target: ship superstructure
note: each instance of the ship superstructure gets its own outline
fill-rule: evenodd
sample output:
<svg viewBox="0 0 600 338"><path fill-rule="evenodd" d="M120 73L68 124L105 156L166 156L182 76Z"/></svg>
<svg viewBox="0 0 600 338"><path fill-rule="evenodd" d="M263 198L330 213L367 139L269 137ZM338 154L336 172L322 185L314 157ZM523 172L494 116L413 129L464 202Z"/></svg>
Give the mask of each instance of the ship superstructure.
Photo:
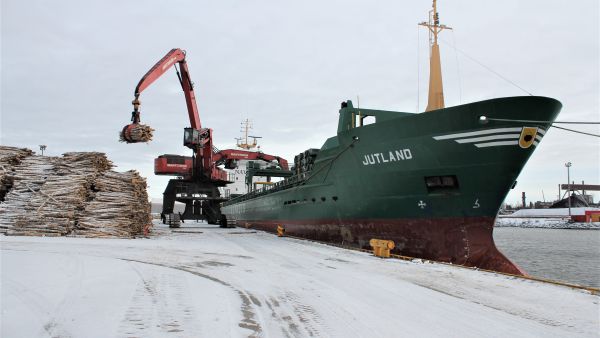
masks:
<svg viewBox="0 0 600 338"><path fill-rule="evenodd" d="M242 137L236 139L236 147L245 151L252 152L256 152L257 156L247 159L240 159L236 161L235 168L228 169L228 179L231 183L227 184L222 190L222 195L228 198L234 198L249 193L254 190L266 187L268 187L278 181L278 178L266 175L262 175L258 172L268 173L275 167L272 163L256 159L262 159L260 147L257 140L263 137L249 135L249 131L254 128L252 122L248 119L244 119L241 123L241 131ZM287 170L280 170L283 168L278 168L279 171L284 171L288 177ZM249 143L249 138L253 140Z"/></svg>

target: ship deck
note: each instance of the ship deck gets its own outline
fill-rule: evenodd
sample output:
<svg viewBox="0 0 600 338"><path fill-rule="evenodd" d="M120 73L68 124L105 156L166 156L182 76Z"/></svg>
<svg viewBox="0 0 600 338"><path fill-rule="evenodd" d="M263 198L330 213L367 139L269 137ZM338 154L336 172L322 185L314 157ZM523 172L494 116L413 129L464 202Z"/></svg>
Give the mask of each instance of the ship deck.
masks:
<svg viewBox="0 0 600 338"><path fill-rule="evenodd" d="M2 286L1 290L2 336L84 336L88 337L127 336L226 336L299 337L316 336L339 337L362 336L450 336L473 337L537 336L552 337L597 336L599 325L599 296L586 291L558 285L440 264L377 258L369 254L291 238L280 238L268 233L244 229L222 229L205 224L185 223L182 228L172 230L157 224L150 239L110 239L1 237Z"/></svg>

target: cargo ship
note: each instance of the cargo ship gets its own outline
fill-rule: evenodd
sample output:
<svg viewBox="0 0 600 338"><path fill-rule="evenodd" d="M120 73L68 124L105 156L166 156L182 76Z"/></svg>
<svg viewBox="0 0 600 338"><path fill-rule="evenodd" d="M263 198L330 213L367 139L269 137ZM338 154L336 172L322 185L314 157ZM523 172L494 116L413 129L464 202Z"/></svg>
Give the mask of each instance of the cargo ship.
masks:
<svg viewBox="0 0 600 338"><path fill-rule="evenodd" d="M437 35L443 30L452 28L440 24L435 0L428 21L419 24L428 28L430 36L430 72L428 105L425 112L417 113L378 110L355 107L351 101L342 102L339 112L337 134L326 140L320 149L310 149L296 157L292 176L276 183L224 202L221 211L224 217L238 225L274 232L281 226L288 235L366 248L372 238L394 240L396 254L521 275L526 273L502 254L495 246L493 232L496 215L507 194L515 185L519 174L561 109L561 103L555 99L537 96L504 97L445 108ZM362 122L368 117L374 117L375 122L367 125Z"/></svg>

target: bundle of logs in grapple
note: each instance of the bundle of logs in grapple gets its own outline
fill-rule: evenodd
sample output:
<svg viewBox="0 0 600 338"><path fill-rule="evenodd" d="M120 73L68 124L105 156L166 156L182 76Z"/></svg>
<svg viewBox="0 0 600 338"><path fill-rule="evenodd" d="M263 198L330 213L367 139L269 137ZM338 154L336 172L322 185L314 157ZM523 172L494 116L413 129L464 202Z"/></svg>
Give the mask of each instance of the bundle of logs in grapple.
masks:
<svg viewBox="0 0 600 338"><path fill-rule="evenodd" d="M111 171L112 164L103 153L93 152L76 152L66 153L61 157L37 156L30 151L4 168L7 168L3 181L11 184L3 184L6 193L0 197L0 231L4 230L8 235L69 236L104 237L132 237L148 231L151 224L150 211L145 180L133 171L122 173ZM0 146L0 156L9 148ZM114 178L121 178L117 183Z"/></svg>
<svg viewBox="0 0 600 338"><path fill-rule="evenodd" d="M120 133L120 141L129 143L142 142L148 142L152 140L153 134L154 129L147 125L139 124L141 123L137 123L130 126L129 125L127 129L123 129Z"/></svg>

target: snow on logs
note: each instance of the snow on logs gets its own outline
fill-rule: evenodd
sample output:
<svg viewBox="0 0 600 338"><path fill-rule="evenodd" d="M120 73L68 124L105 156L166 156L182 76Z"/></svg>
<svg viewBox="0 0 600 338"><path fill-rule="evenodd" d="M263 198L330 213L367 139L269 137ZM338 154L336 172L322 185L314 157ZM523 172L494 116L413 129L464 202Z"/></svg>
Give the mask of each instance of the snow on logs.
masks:
<svg viewBox="0 0 600 338"><path fill-rule="evenodd" d="M5 232L10 235L59 236L112 237L131 237L143 234L151 225L150 211L145 180L135 171L120 173L110 170L113 166L104 153L94 152L76 152L66 153L61 157L38 156L27 150L15 160L5 160L12 151L10 147L0 146L0 164L5 176L0 183L7 193L0 195L0 232Z"/></svg>
<svg viewBox="0 0 600 338"><path fill-rule="evenodd" d="M150 126L138 123L134 123L127 126L120 132L120 141L130 143L144 142L148 142L152 140L154 128L153 130Z"/></svg>

